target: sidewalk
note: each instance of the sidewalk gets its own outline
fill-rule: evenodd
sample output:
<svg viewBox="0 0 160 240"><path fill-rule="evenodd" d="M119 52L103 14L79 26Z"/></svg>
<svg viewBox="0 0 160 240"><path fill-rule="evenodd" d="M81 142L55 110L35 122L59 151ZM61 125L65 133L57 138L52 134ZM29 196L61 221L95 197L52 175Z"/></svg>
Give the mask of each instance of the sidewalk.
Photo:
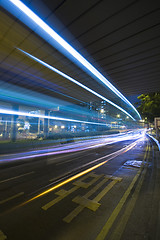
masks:
<svg viewBox="0 0 160 240"><path fill-rule="evenodd" d="M137 185L135 191L132 195L130 201L133 201L136 196L136 191L139 191L139 194L137 196L137 200L134 208L126 225L126 227L122 237L123 240L140 240L144 239L149 240L160 240L160 152L155 145L151 148L148 157L148 163L145 167L141 177L139 181L139 185L142 184L141 187ZM125 218L125 212L123 218ZM120 238L115 238L117 240ZM121 221L121 225L123 225L122 223Z"/></svg>

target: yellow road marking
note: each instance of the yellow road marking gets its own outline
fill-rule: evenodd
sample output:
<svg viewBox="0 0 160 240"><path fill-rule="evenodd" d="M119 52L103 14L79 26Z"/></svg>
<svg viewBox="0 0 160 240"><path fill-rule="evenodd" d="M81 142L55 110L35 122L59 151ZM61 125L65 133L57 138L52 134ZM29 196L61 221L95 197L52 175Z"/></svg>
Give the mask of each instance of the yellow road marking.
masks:
<svg viewBox="0 0 160 240"><path fill-rule="evenodd" d="M120 182L121 180L122 182L122 178L111 175L105 175L105 178L107 178L111 180L116 180Z"/></svg>
<svg viewBox="0 0 160 240"><path fill-rule="evenodd" d="M64 218L63 217L63 221L67 222L65 223L70 223L73 219L75 217L84 209L84 206L80 205L76 208L69 214Z"/></svg>
<svg viewBox="0 0 160 240"><path fill-rule="evenodd" d="M89 182L85 183L84 181L83 183L84 178L82 178L72 184L83 188L87 188L93 184L100 178L103 176L104 176L104 174L98 175L94 173L91 173L87 175L85 179L89 177L90 177L94 178Z"/></svg>
<svg viewBox="0 0 160 240"><path fill-rule="evenodd" d="M103 165L109 161L109 160L110 159L106 160L105 161L94 166L82 172L77 174L72 177L71 177L64 181L56 185L49 189L34 197L30 199L26 202L23 205L32 201L35 199L40 197L60 187L80 177L90 172Z"/></svg>
<svg viewBox="0 0 160 240"><path fill-rule="evenodd" d="M65 223L70 223L72 220L74 218L85 208L81 205L78 206L78 207L73 210L75 211L72 211L69 215L64 218L63 217L63 221L67 222Z"/></svg>
<svg viewBox="0 0 160 240"><path fill-rule="evenodd" d="M109 190L118 182L118 180L114 180L106 186L94 199L94 201L98 201L97 202L101 200L102 199L104 195L106 195Z"/></svg>
<svg viewBox="0 0 160 240"><path fill-rule="evenodd" d="M8 238L7 237L0 229L0 240L4 240Z"/></svg>
<svg viewBox="0 0 160 240"><path fill-rule="evenodd" d="M141 189L145 176L145 175L147 171L147 164L145 164L145 167L142 173L139 181L137 186L136 187L135 191L132 196L128 203L124 213L119 222L115 230L111 236L110 240L120 240L125 228L129 218L132 212L139 195L139 193ZM148 164L149 157L147 158L147 162ZM148 151L149 153L149 150Z"/></svg>
<svg viewBox="0 0 160 240"><path fill-rule="evenodd" d="M24 194L24 192L21 192L8 198L4 200L0 201L0 204L2 204L16 198Z"/></svg>
<svg viewBox="0 0 160 240"><path fill-rule="evenodd" d="M82 197L80 196L75 197L72 201L78 204L80 204L81 205L76 208L62 220L68 223L70 223L73 219L75 217L86 207L90 209L91 210L96 211L97 209L100 205L100 203L98 203L98 199L99 200L114 186L117 181L120 181L120 178L113 178L113 176L107 176L99 183L87 193L83 196ZM115 179L110 183L108 184L106 188L101 191L93 200L88 199L91 195L95 193L98 189L106 183L111 177L111 179Z"/></svg>
<svg viewBox="0 0 160 240"><path fill-rule="evenodd" d="M80 180L73 183L75 185L74 187L67 191L63 189L62 189L59 191L54 194L58 195L59 196L55 199L46 204L41 208L44 210L46 210L51 207L55 204L57 203L67 196L81 187L83 188L87 188L88 187L98 180L99 178L103 176L104 175L98 175L94 173L90 173L90 174L83 176ZM90 177L94 178L89 182L87 183L86 183L82 181L86 179Z"/></svg>
<svg viewBox="0 0 160 240"><path fill-rule="evenodd" d="M41 208L44 210L46 210L51 207L58 202L70 194L78 189L80 187L75 186L74 187L69 190L70 191L62 190L61 190L55 194L60 195L58 197L46 204Z"/></svg>
<svg viewBox="0 0 160 240"><path fill-rule="evenodd" d="M63 221L68 222L66 223L70 223L73 219L75 217L87 206L80 205L76 208L69 214L64 218L63 217ZM87 198L92 195L95 191L98 191L96 190L102 186L102 185L108 181L107 177L106 179L105 177L103 180L92 189L86 194L85 193L84 197ZM71 201L76 202L77 198L75 198Z"/></svg>
<svg viewBox="0 0 160 240"><path fill-rule="evenodd" d="M143 164L147 154L148 144L146 150L142 165L141 166L137 173L130 184L128 188L124 194L120 201L114 210L106 223L99 234L98 235L96 239L97 240L104 240L113 224L118 215L127 199L138 178L140 175L144 164Z"/></svg>
<svg viewBox="0 0 160 240"><path fill-rule="evenodd" d="M19 178L23 177L24 176L29 175L34 173L34 171L27 173L17 176L7 179L0 181L0 184L5 182Z"/></svg>
<svg viewBox="0 0 160 240"><path fill-rule="evenodd" d="M78 196L74 198L73 201L74 202L82 206L83 207L82 210L85 208L87 208L93 211L96 211L101 204L93 200L91 200L87 198L84 196L80 197L82 196ZM68 217L64 218L67 219L67 218Z"/></svg>
<svg viewBox="0 0 160 240"><path fill-rule="evenodd" d="M89 197L94 193L102 186L104 185L102 184L104 184L110 179L108 178L104 178L102 181L93 188L87 193L84 195L87 199Z"/></svg>
<svg viewBox="0 0 160 240"><path fill-rule="evenodd" d="M115 152L110 154L97 159L96 160L96 161L101 160L107 157L109 157L108 159L92 167L87 169L87 170L82 171L82 172L75 175L62 182L61 182L58 184L39 194L25 202L20 205L21 206L22 206L42 196L49 193L50 192L70 182L90 172L102 166L110 160L118 156L123 153L127 152L128 151L134 147L135 147L138 141L137 139L134 143L132 143L128 146Z"/></svg>

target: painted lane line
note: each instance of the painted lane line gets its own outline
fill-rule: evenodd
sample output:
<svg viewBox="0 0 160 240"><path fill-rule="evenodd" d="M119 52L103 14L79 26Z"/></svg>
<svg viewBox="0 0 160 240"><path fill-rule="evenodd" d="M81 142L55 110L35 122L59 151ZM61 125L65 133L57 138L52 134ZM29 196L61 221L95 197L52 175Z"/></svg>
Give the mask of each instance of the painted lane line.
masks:
<svg viewBox="0 0 160 240"><path fill-rule="evenodd" d="M61 156L48 159L47 160L47 165L54 163L56 163L57 160L62 159L62 157L64 158L63 159L71 157L78 154L76 153L78 152L73 152L75 153L68 153L66 156ZM89 150L85 150L83 151L87 151Z"/></svg>
<svg viewBox="0 0 160 240"><path fill-rule="evenodd" d="M99 202L104 196L105 195L106 195L109 190L118 182L122 181L122 178L114 178L116 179L113 178L112 182L107 185L94 199L94 201Z"/></svg>
<svg viewBox="0 0 160 240"><path fill-rule="evenodd" d="M90 162L73 169L72 172L68 172L67 174L71 174L71 173L79 170L92 164L102 160L106 158L109 158L108 161L116 157L121 154L126 152L130 150L134 147L135 147L137 143L140 140L136 140L136 141L125 147L117 151L104 156L96 159L92 161L90 161ZM49 180L50 182L55 181L55 177L54 179L51 179ZM63 175L60 177L65 178L66 174L64 175Z"/></svg>
<svg viewBox="0 0 160 240"><path fill-rule="evenodd" d="M25 192L21 192L8 198L4 200L0 201L0 204L2 204L14 199L18 197L23 195L24 193Z"/></svg>
<svg viewBox="0 0 160 240"><path fill-rule="evenodd" d="M127 205L125 211L123 215L118 223L118 224L115 230L111 236L110 240L120 240L122 235L124 231L130 216L132 212L138 198L139 194L140 191L146 174L147 170L147 164L145 164L144 167L144 169L140 177L140 179L137 186L136 187L135 191L132 196ZM147 162L148 164L149 157L147 158Z"/></svg>
<svg viewBox="0 0 160 240"><path fill-rule="evenodd" d="M17 176L7 179L0 181L0 184L6 182L19 178L24 177L22 176L26 176L34 173L34 171L27 173Z"/></svg>
<svg viewBox="0 0 160 240"><path fill-rule="evenodd" d="M86 178L84 178L84 177L80 179L75 182L73 182L73 185L80 186L78 187L84 188L86 189L92 185L102 177L104 176L104 174L98 175L93 172L89 173L91 174L86 175ZM87 178L91 178L90 177L94 179L92 179L88 182L87 183L82 181Z"/></svg>
<svg viewBox="0 0 160 240"><path fill-rule="evenodd" d="M70 170L69 172L66 172L66 174L60 175L58 179L56 177L49 180L50 183L51 181L51 184L59 182L65 179L67 177L65 176L71 174Z"/></svg>
<svg viewBox="0 0 160 240"><path fill-rule="evenodd" d="M4 240L8 238L7 237L0 229L0 240Z"/></svg>
<svg viewBox="0 0 160 240"><path fill-rule="evenodd" d="M106 237L113 224L121 210L133 188L139 177L142 171L143 164L142 163L141 167L133 179L128 188L124 194L120 201L116 207L107 221L101 231L98 235L96 239L97 240L104 240ZM147 155L147 148L145 154L143 161L143 163ZM147 146L148 148L148 145Z"/></svg>
<svg viewBox="0 0 160 240"><path fill-rule="evenodd" d="M80 188L76 186L75 186L72 188L68 191L67 191L63 189L62 189L55 194L59 195L58 197L46 204L41 208L44 210L46 210L54 205L60 201L64 198L68 196L70 194Z"/></svg>
<svg viewBox="0 0 160 240"><path fill-rule="evenodd" d="M105 178L92 189L86 194L83 197L79 196L75 197L72 201L77 203L78 204L80 205L77 207L69 214L64 218L63 219L64 222L69 223L86 207L90 209L94 207L95 208L99 206L95 205L97 206L92 206L96 204L92 203L91 202L88 198L90 196L96 191L104 184L109 180Z"/></svg>
<svg viewBox="0 0 160 240"><path fill-rule="evenodd" d="M74 161L78 159L83 158L92 154L93 153L90 153L84 156L74 157L76 158L72 159L58 163L57 162L56 166L64 164L70 162Z"/></svg>
<svg viewBox="0 0 160 240"><path fill-rule="evenodd" d="M97 175L93 173L90 173L90 174L83 176L80 180L73 183L74 187L67 191L63 189L62 189L59 191L54 194L58 195L58 197L46 204L41 208L44 210L46 210L54 205L60 201L67 196L75 191L80 188L87 188L93 184L95 182L101 177L103 176L101 175ZM82 181L86 179L90 177L94 178L89 182L87 183L86 183Z"/></svg>
<svg viewBox="0 0 160 240"><path fill-rule="evenodd" d="M117 182L123 180L120 178L115 178L112 176L105 176L103 180L99 183L87 193L83 196L79 196L75 197L72 201L80 205L76 208L62 220L66 222L69 223L75 218L84 208L87 208L93 211L96 211L101 204L98 202ZM94 194L97 190L105 184L108 180L113 180L92 200L89 199L90 196Z"/></svg>
<svg viewBox="0 0 160 240"><path fill-rule="evenodd" d="M93 161L92 163L99 161L108 157L108 159L83 171L75 175L70 177L62 182L61 182L54 186L33 197L20 205L21 206L22 206L38 198L43 196L60 187L82 176L102 166L112 159L130 150L137 145L138 141L140 141L140 139L137 140L129 145L128 147L124 148L121 149L115 152L108 155L102 157ZM90 165L90 163L86 164L85 163L85 166ZM84 166L84 165L82 166L83 168Z"/></svg>

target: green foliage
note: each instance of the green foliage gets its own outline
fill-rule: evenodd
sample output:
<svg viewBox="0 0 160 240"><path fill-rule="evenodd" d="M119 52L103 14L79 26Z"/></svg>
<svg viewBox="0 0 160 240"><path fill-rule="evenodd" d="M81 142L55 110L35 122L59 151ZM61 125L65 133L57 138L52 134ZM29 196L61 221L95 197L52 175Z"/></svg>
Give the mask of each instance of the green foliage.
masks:
<svg viewBox="0 0 160 240"><path fill-rule="evenodd" d="M148 121L153 122L155 116L156 117L160 117L160 92L156 92L156 93L143 94L138 97L139 101L140 99L140 104L137 108L137 109L140 113L143 118L147 118Z"/></svg>

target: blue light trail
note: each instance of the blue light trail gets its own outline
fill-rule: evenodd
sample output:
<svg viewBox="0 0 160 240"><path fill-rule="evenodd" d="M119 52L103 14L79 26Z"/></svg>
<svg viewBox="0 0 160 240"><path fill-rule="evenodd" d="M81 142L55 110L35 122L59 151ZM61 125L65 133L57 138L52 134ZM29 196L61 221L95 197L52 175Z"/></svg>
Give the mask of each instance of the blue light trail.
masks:
<svg viewBox="0 0 160 240"><path fill-rule="evenodd" d="M71 81L88 91L100 98L104 100L113 106L120 110L126 114L135 121L135 119L126 111L122 108L117 105L108 99L99 94L86 86L82 84L76 80L74 79L62 72L52 66L41 60L30 54L19 48L16 48L22 52L26 55L43 65L48 68L65 78Z"/></svg>
<svg viewBox="0 0 160 240"><path fill-rule="evenodd" d="M49 26L38 16L31 10L22 2L19 0L6 0L1 3L5 8L13 14L17 16L18 13L21 13L21 17L20 20L35 31L36 26L37 27L36 32L53 46L55 47L55 43L56 44L64 50L79 63L83 66L91 73L96 77L102 82L119 97L131 107L135 111L139 118L140 119L142 118L134 106L116 89L104 76L79 53ZM32 24L26 19L26 15L32 22ZM42 33L40 30L44 31L46 34ZM51 38L48 39L48 34Z"/></svg>
<svg viewBox="0 0 160 240"><path fill-rule="evenodd" d="M38 114L34 114L25 112L10 110L4 109L0 109L0 113L3 114L13 115L26 116L30 117L39 118L49 119L63 121L73 122L82 123L97 125L109 126L107 125L109 124L105 124L96 122L92 122L84 121L73 119L64 118L49 116Z"/></svg>

